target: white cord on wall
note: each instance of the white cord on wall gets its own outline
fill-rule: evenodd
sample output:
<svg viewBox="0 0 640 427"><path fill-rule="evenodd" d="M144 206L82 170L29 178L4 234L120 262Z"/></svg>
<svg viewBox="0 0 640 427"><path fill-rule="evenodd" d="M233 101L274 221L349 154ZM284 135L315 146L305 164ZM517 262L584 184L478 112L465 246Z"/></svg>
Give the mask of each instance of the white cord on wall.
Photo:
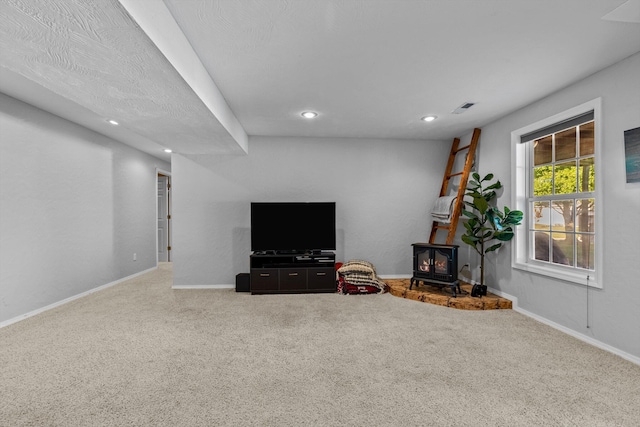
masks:
<svg viewBox="0 0 640 427"><path fill-rule="evenodd" d="M589 321L589 290L590 286L589 285L590 276L588 274L587 276L586 290L587 294L586 311L586 328L590 328Z"/></svg>

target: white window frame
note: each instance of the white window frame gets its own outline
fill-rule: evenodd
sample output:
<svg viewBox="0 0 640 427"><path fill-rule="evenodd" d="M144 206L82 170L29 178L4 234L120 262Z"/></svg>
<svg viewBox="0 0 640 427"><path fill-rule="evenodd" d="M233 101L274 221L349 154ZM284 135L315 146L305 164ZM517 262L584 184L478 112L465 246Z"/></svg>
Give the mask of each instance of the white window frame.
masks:
<svg viewBox="0 0 640 427"><path fill-rule="evenodd" d="M594 142L595 173L596 179L594 196L596 201L595 208L595 267L594 271L583 270L550 263L543 263L529 258L530 238L529 227L521 226L515 228L515 238L512 244L512 268L564 281L593 287L602 288L604 235L603 204L602 190L604 186L604 179L602 171L602 130L601 109L602 101L600 97L537 122L511 132L511 174L513 181L511 195L514 208L522 211L526 215L523 224L528 224L529 218L529 212L527 195L532 187L529 158L530 154L529 144L521 142L521 136L589 112L593 110L595 123Z"/></svg>

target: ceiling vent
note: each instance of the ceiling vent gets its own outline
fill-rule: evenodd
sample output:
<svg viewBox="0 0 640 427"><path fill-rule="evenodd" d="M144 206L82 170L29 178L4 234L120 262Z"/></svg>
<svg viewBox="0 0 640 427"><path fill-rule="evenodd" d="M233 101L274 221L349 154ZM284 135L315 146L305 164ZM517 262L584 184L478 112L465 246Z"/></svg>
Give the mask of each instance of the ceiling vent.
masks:
<svg viewBox="0 0 640 427"><path fill-rule="evenodd" d="M468 109L474 105L474 103L468 102L467 102L458 107L454 110L451 112L454 114L461 114L468 110Z"/></svg>

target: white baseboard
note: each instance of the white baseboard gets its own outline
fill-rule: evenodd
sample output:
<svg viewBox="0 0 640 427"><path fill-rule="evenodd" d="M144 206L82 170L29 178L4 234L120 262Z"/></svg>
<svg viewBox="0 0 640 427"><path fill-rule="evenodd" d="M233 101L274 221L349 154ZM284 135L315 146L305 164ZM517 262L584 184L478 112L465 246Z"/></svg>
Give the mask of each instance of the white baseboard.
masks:
<svg viewBox="0 0 640 427"><path fill-rule="evenodd" d="M488 288L489 291L494 294L505 298L511 300L513 305L513 310L526 316L534 319L540 322L580 340L616 355L635 364L640 366L640 358L597 340L584 334L578 332L533 313L519 307L517 297L513 296L492 288Z"/></svg>
<svg viewBox="0 0 640 427"><path fill-rule="evenodd" d="M5 321L0 322L0 328L8 326L12 324L47 311L83 297L118 284L157 269L157 266L156 266L131 275L97 287L46 306Z"/></svg>
<svg viewBox="0 0 640 427"><path fill-rule="evenodd" d="M215 285L211 284L213 285L172 285L171 289L181 289L179 290L188 289L235 289L235 285L233 284L223 284Z"/></svg>

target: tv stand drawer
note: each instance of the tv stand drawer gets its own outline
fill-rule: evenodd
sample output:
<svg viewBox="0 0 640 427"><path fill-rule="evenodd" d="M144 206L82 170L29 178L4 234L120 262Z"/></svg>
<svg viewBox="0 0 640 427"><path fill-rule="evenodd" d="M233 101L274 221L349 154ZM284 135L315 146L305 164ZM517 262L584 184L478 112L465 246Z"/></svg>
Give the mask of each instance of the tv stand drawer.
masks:
<svg viewBox="0 0 640 427"><path fill-rule="evenodd" d="M336 291L336 283L335 268L331 267L325 267L323 268L309 268L307 274L308 274L307 281L307 288L311 291Z"/></svg>
<svg viewBox="0 0 640 427"><path fill-rule="evenodd" d="M307 288L307 269L301 268L284 268L280 270L280 285L279 289L282 291L305 291Z"/></svg>
<svg viewBox="0 0 640 427"><path fill-rule="evenodd" d="M251 278L250 287L252 292L261 291L277 291L279 288L279 269L251 269Z"/></svg>

